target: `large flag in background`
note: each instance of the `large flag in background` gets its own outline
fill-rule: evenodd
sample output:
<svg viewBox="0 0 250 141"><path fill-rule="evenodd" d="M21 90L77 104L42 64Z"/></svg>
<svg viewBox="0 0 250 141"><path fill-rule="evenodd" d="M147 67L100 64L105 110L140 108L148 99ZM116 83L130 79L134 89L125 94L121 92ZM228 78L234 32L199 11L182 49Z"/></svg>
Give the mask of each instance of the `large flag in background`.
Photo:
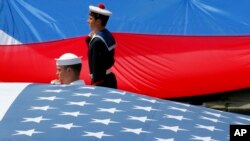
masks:
<svg viewBox="0 0 250 141"><path fill-rule="evenodd" d="M99 0L56 0L0 0L0 43L4 45L0 45L0 81L9 82L39 82L47 83L56 78L55 72L56 72L54 59L67 52L71 52L83 57L84 66L81 76L89 85L90 80L87 59L87 47L84 40L90 31L86 22L88 15L88 6L100 3L104 3L108 9L113 12L107 27L113 32L117 42L116 51L116 63L113 69L117 77L119 89L130 91L151 96L168 98L208 94L250 87L250 27L249 0L229 0L225 1L211 0L139 0L121 1Z"/></svg>
<svg viewBox="0 0 250 141"><path fill-rule="evenodd" d="M214 110L198 106L194 106L186 104L159 99L118 90L100 87L81 86L77 85L73 86L59 85L29 84L25 83L0 83L0 140L3 141L63 141L95 141L99 140L108 141L186 141L190 140L203 141L222 141L229 140L229 124L250 124L250 116L236 114Z"/></svg>

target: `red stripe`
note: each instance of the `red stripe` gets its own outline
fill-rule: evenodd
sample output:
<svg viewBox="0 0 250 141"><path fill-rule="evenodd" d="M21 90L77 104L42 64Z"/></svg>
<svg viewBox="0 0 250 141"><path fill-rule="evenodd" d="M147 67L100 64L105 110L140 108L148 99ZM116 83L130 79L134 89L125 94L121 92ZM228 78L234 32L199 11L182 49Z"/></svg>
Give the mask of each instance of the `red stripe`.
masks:
<svg viewBox="0 0 250 141"><path fill-rule="evenodd" d="M125 34L117 33L114 34L117 41L116 54L116 63L112 71L117 75L118 84L118 88L143 94L159 97L163 97L167 98L206 94L237 89L250 87L250 36L220 37L181 36L151 35L147 35ZM0 55L2 59L0 59L0 81L13 81L44 82L49 83L51 80L56 78L55 71L55 63L54 59L67 52L71 52L83 57L83 69L81 77L90 85L90 81L87 60L87 48L85 44L85 37L71 39L37 44L9 46L0 46Z"/></svg>

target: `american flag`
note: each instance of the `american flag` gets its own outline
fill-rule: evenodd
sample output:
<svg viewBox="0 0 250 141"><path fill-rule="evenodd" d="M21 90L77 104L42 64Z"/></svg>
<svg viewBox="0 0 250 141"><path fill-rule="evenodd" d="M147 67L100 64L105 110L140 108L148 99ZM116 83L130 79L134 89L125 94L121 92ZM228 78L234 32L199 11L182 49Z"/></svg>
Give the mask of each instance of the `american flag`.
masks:
<svg viewBox="0 0 250 141"><path fill-rule="evenodd" d="M99 87L72 85L73 86L59 85L29 84L18 94L0 120L0 140L3 141L85 141L96 141L100 140L107 141L184 141L188 140L195 141L222 141L229 140L229 124L250 124L250 116L243 115L209 109L201 106L195 106L141 95L119 90ZM0 91L0 97L9 95L5 88L5 93ZM15 87L11 87L11 90L15 90ZM4 87L0 85L0 90Z"/></svg>

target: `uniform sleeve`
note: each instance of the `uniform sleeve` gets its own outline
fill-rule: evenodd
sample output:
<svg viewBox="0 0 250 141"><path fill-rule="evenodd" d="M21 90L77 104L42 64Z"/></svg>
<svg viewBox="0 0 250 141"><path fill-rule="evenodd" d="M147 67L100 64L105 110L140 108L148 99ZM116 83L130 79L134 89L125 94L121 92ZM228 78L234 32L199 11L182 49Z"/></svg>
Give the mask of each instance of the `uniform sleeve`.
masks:
<svg viewBox="0 0 250 141"><path fill-rule="evenodd" d="M107 49L105 45L100 39L96 38L97 39L94 39L91 49L91 56L92 64L89 66L91 66L92 74L92 85L97 85L101 84L104 80L106 75L105 61L105 57L107 53Z"/></svg>

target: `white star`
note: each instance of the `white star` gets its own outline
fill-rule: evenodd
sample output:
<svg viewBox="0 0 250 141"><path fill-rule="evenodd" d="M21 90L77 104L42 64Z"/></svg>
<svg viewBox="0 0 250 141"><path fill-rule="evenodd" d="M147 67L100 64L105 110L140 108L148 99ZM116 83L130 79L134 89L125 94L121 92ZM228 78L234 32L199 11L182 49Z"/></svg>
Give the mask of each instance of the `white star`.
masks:
<svg viewBox="0 0 250 141"><path fill-rule="evenodd" d="M218 120L219 119L210 118L202 116L201 115L201 119L207 120L210 121L217 123L217 122L226 123Z"/></svg>
<svg viewBox="0 0 250 141"><path fill-rule="evenodd" d="M67 115L75 117L78 117L80 115L87 115L89 114L80 113L80 111L75 111L77 112L60 112L63 113L59 115Z"/></svg>
<svg viewBox="0 0 250 141"><path fill-rule="evenodd" d="M132 120L136 120L142 122L146 123L144 122L148 121L157 121L155 120L146 118L148 117L146 116L141 117L129 116L129 118L127 119Z"/></svg>
<svg viewBox="0 0 250 141"><path fill-rule="evenodd" d="M72 96L81 96L85 97L96 96L96 94L88 93L76 93Z"/></svg>
<svg viewBox="0 0 250 141"><path fill-rule="evenodd" d="M127 93L125 91L121 92L122 91L109 90L108 94L109 93L117 94L124 95Z"/></svg>
<svg viewBox="0 0 250 141"><path fill-rule="evenodd" d="M205 141L217 141L219 140L215 140L210 137L203 137L191 135L194 137L190 139L196 140Z"/></svg>
<svg viewBox="0 0 250 141"><path fill-rule="evenodd" d="M73 105L82 106L82 107L86 105L95 105L92 103L88 103L84 101L78 102L73 102L69 101L66 105Z"/></svg>
<svg viewBox="0 0 250 141"><path fill-rule="evenodd" d="M32 129L30 130L16 130L17 133L12 135L23 135L32 136L33 134L42 133L44 132L36 131L34 130L36 129Z"/></svg>
<svg viewBox="0 0 250 141"><path fill-rule="evenodd" d="M152 99L140 98L138 100L144 101L152 103L161 103L157 101L158 100Z"/></svg>
<svg viewBox="0 0 250 141"><path fill-rule="evenodd" d="M174 139L172 138L167 139L159 138L155 138L156 140L154 141L174 141Z"/></svg>
<svg viewBox="0 0 250 141"><path fill-rule="evenodd" d="M196 128L207 129L205 130L213 131L218 130L219 131L223 131L223 130L215 128L215 126L208 126L197 124L195 125L197 125Z"/></svg>
<svg viewBox="0 0 250 141"><path fill-rule="evenodd" d="M226 117L221 114L214 113L206 111L202 113L204 113L210 115L212 115L219 118L220 117L229 118L227 117Z"/></svg>
<svg viewBox="0 0 250 141"><path fill-rule="evenodd" d="M175 110L183 112L185 112L189 111L190 112L189 110L181 108L170 106L169 109Z"/></svg>
<svg viewBox="0 0 250 141"><path fill-rule="evenodd" d="M188 130L180 128L178 127L180 126L171 126L159 125L162 127L157 129L170 130L174 132L183 131L188 131Z"/></svg>
<svg viewBox="0 0 250 141"><path fill-rule="evenodd" d="M191 105L190 104L186 104L178 102L172 102L178 105L181 105L186 107L190 107Z"/></svg>
<svg viewBox="0 0 250 141"><path fill-rule="evenodd" d="M104 133L104 131L98 132L89 132L85 131L86 134L81 136L90 136L95 137L99 139L102 139L103 136L112 136L114 135L109 135Z"/></svg>
<svg viewBox="0 0 250 141"><path fill-rule="evenodd" d="M109 123L120 123L118 122L113 121L110 119L91 119L94 120L90 122L93 123L100 123L105 125L109 125Z"/></svg>
<svg viewBox="0 0 250 141"><path fill-rule="evenodd" d="M250 118L247 118L239 116L237 118L244 120L250 121Z"/></svg>
<svg viewBox="0 0 250 141"><path fill-rule="evenodd" d="M79 126L72 124L74 123L71 123L67 124L53 124L56 125L51 128L64 128L70 130L72 128L81 127L83 126Z"/></svg>
<svg viewBox="0 0 250 141"><path fill-rule="evenodd" d="M122 110L118 110L115 108L97 108L100 109L96 111L101 112L106 112L114 114L116 112L122 112Z"/></svg>
<svg viewBox="0 0 250 141"><path fill-rule="evenodd" d="M57 109L54 107L50 107L49 105L47 106L42 106L40 107L32 106L31 109L28 110L41 110L46 111L50 109Z"/></svg>
<svg viewBox="0 0 250 141"><path fill-rule="evenodd" d="M161 111L157 109L153 109L152 107L148 107L138 106L134 106L133 110L134 109L142 110L150 112L152 110L157 111Z"/></svg>
<svg viewBox="0 0 250 141"><path fill-rule="evenodd" d="M32 122L39 123L44 120L51 120L49 119L44 118L41 116L33 118L22 118L26 120L22 121L23 122Z"/></svg>
<svg viewBox="0 0 250 141"><path fill-rule="evenodd" d="M79 88L80 89L89 89L94 90L96 88L91 86L90 87L84 86Z"/></svg>
<svg viewBox="0 0 250 141"><path fill-rule="evenodd" d="M107 102L111 102L118 103L118 104L122 102L128 102L130 101L126 101L121 99L112 99L104 98L103 102L104 101Z"/></svg>
<svg viewBox="0 0 250 141"><path fill-rule="evenodd" d="M55 90L46 90L42 92L46 92L57 93L59 93L67 90L57 89Z"/></svg>
<svg viewBox="0 0 250 141"><path fill-rule="evenodd" d="M125 129L121 131L124 132L129 132L139 135L142 133L152 133L150 132L141 130L143 129L141 128L134 128L136 129L128 128L122 128Z"/></svg>
<svg viewBox="0 0 250 141"><path fill-rule="evenodd" d="M64 99L62 98L58 98L55 96L51 96L53 97L39 97L35 100L45 100L54 101L56 99Z"/></svg>
<svg viewBox="0 0 250 141"><path fill-rule="evenodd" d="M238 121L234 122L234 124L238 124L243 125L245 124L241 122L236 122Z"/></svg>
<svg viewBox="0 0 250 141"><path fill-rule="evenodd" d="M175 119L178 120L182 121L183 120L192 120L187 118L186 118L182 116L178 116L170 115L165 114L164 117L165 118Z"/></svg>

